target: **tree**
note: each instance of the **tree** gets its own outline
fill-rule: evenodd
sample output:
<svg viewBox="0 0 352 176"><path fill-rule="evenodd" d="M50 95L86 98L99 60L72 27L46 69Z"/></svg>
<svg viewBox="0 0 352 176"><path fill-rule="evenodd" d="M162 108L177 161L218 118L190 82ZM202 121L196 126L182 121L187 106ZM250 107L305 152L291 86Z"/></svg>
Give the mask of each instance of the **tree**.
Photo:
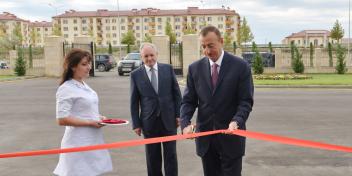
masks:
<svg viewBox="0 0 352 176"><path fill-rule="evenodd" d="M55 23L53 27L52 34L53 35L58 36L62 36L61 29L60 30L60 25L57 23Z"/></svg>
<svg viewBox="0 0 352 176"><path fill-rule="evenodd" d="M252 41L254 38L254 37L248 24L247 25L247 21L245 17L244 16L242 23L239 28L238 33L239 31L238 38L238 43L241 45L243 43L245 44Z"/></svg>
<svg viewBox="0 0 352 176"><path fill-rule="evenodd" d="M234 54L236 54L237 45L235 40L234 42L233 40L233 44Z"/></svg>
<svg viewBox="0 0 352 176"><path fill-rule="evenodd" d="M314 50L312 42L310 42L310 67L313 67L313 60L314 54Z"/></svg>
<svg viewBox="0 0 352 176"><path fill-rule="evenodd" d="M29 48L29 68L33 68L33 57L32 46L30 43Z"/></svg>
<svg viewBox="0 0 352 176"><path fill-rule="evenodd" d="M273 53L272 43L270 41L268 45L269 49L269 52L272 53Z"/></svg>
<svg viewBox="0 0 352 176"><path fill-rule="evenodd" d="M294 58L295 54L294 56L295 51L294 48L295 48L294 41L291 41L290 44L291 58L291 66L293 63Z"/></svg>
<svg viewBox="0 0 352 176"><path fill-rule="evenodd" d="M338 20L336 20L332 29L331 28L331 32L330 37L333 39L337 40L338 44L340 40L342 37L343 39L344 34L344 30Z"/></svg>
<svg viewBox="0 0 352 176"><path fill-rule="evenodd" d="M190 34L196 34L196 30L192 28L192 27L188 22L186 28L183 32L185 35Z"/></svg>
<svg viewBox="0 0 352 176"><path fill-rule="evenodd" d="M14 70L16 75L19 76L24 76L26 73L26 63L23 57L23 54L22 47L18 47L18 58L16 60L15 68Z"/></svg>
<svg viewBox="0 0 352 176"><path fill-rule="evenodd" d="M303 73L304 71L304 64L302 60L302 53L300 53L298 49L294 44L294 57L292 65L292 67L295 73Z"/></svg>
<svg viewBox="0 0 352 176"><path fill-rule="evenodd" d="M165 34L169 36L170 40L171 45L172 44L175 44L176 42L176 34L173 32L171 24L167 21L166 24L165 30Z"/></svg>
<svg viewBox="0 0 352 176"><path fill-rule="evenodd" d="M21 45L22 45L23 37L21 30L21 28L20 24L16 24L13 30L12 36L12 40L15 44L16 46Z"/></svg>
<svg viewBox="0 0 352 176"><path fill-rule="evenodd" d="M256 42L252 42L252 51L255 52L253 63L252 65L254 73L257 74L262 74L264 71L263 63L262 59L263 60L255 43Z"/></svg>
<svg viewBox="0 0 352 176"><path fill-rule="evenodd" d="M332 46L330 42L328 44L328 48L329 62L329 66L332 67L333 67L333 59L332 50Z"/></svg>
<svg viewBox="0 0 352 176"><path fill-rule="evenodd" d="M132 30L130 30L125 34L123 36L121 42L122 44L126 44L127 46L127 53L130 53L130 45L134 45L135 43L135 41L136 39Z"/></svg>
<svg viewBox="0 0 352 176"><path fill-rule="evenodd" d="M148 34L146 34L143 41L145 42L152 43L152 39L150 35Z"/></svg>
<svg viewBox="0 0 352 176"><path fill-rule="evenodd" d="M230 33L226 32L225 31L224 38L224 43L225 47L231 47L231 45L232 37Z"/></svg>
<svg viewBox="0 0 352 176"><path fill-rule="evenodd" d="M335 68L338 74L343 74L347 72L346 64L345 59L346 53L346 49L344 48L339 44L338 43L336 53L337 61L336 66Z"/></svg>
<svg viewBox="0 0 352 176"><path fill-rule="evenodd" d="M109 46L108 53L111 54L113 53L112 46L110 42L109 41Z"/></svg>
<svg viewBox="0 0 352 176"><path fill-rule="evenodd" d="M34 45L35 46L36 45L37 37L37 31L33 28L31 32L30 33L30 43Z"/></svg>

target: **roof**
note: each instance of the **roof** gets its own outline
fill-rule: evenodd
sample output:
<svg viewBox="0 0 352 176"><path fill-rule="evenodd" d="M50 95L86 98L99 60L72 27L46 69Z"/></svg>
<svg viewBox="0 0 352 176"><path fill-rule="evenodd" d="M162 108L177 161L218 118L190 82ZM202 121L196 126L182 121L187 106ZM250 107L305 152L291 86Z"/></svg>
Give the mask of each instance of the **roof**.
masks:
<svg viewBox="0 0 352 176"><path fill-rule="evenodd" d="M31 22L29 26L34 27L52 27L52 22L42 21L41 22L35 21L36 22Z"/></svg>
<svg viewBox="0 0 352 176"><path fill-rule="evenodd" d="M293 33L289 36L285 37L287 38L291 38L306 37L306 36L313 37L318 37L323 36L325 35L330 36L330 31L326 30L304 30L302 31L301 31L297 33Z"/></svg>
<svg viewBox="0 0 352 176"><path fill-rule="evenodd" d="M169 10L162 10L154 8L145 8L140 10L136 9L134 9L127 11L111 11L104 9L99 9L96 11L79 11L71 10L67 11L63 14L56 16L52 17L55 18L80 17L99 17L122 16L171 16L178 15L176 16L183 15L239 15L233 10L223 8L217 9L200 9L197 7L188 7L187 9Z"/></svg>
<svg viewBox="0 0 352 176"><path fill-rule="evenodd" d="M0 14L0 20L8 20L19 21L23 21L27 22L29 21L25 20L19 18L15 15L8 12L2 12L4 13Z"/></svg>

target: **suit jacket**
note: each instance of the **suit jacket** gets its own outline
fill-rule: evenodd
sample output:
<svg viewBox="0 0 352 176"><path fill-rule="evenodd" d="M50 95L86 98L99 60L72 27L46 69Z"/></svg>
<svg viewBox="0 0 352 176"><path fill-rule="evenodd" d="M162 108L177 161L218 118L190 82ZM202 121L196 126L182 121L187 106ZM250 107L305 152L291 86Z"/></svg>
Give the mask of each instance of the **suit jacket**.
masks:
<svg viewBox="0 0 352 176"><path fill-rule="evenodd" d="M131 73L130 80L130 106L132 121L133 129L137 128L141 128L145 131L149 131L153 130L153 125L154 125L158 115L160 114L163 123L165 128L170 131L176 129L176 117L180 117L180 113L181 95L178 83L172 67L171 65L166 64L158 63L158 95L154 90L146 72L145 66L142 66Z"/></svg>
<svg viewBox="0 0 352 176"><path fill-rule="evenodd" d="M210 64L208 58L203 58L193 63L189 66L189 70L187 78L187 85L184 94L181 106L181 129L182 129L189 125L196 108L198 108L198 114L196 122L197 126L196 130L200 132L221 129L227 129L230 122L233 120L237 121L240 129L246 129L245 123L252 109L253 103L253 93L254 91L251 70L248 64L240 58L225 52L221 65L218 80L215 89L212 88L211 81ZM245 138L237 136L220 134L219 137L220 144L224 155L231 157L236 157L243 156L245 152ZM196 144L197 154L202 157L208 151L210 140L209 136L196 138Z"/></svg>

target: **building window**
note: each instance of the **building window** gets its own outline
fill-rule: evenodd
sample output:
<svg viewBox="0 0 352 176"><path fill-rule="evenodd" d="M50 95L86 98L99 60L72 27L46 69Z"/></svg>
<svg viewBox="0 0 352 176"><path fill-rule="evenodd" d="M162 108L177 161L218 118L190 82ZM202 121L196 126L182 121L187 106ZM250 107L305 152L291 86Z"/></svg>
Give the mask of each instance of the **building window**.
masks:
<svg viewBox="0 0 352 176"><path fill-rule="evenodd" d="M180 25L175 25L175 29L178 30L180 30L181 29Z"/></svg>
<svg viewBox="0 0 352 176"><path fill-rule="evenodd" d="M40 30L40 28L37 28L38 33Z"/></svg>
<svg viewBox="0 0 352 176"><path fill-rule="evenodd" d="M116 30L116 26L112 26L112 30Z"/></svg>
<svg viewBox="0 0 352 176"><path fill-rule="evenodd" d="M116 19L112 19L112 23L116 23Z"/></svg>
<svg viewBox="0 0 352 176"><path fill-rule="evenodd" d="M78 29L78 27L74 27L74 31L77 31Z"/></svg>
<svg viewBox="0 0 352 176"><path fill-rule="evenodd" d="M106 23L110 23L110 20L108 19L105 20Z"/></svg>
<svg viewBox="0 0 352 176"><path fill-rule="evenodd" d="M121 20L120 18L122 24L123 23L125 22L125 19L122 18Z"/></svg>
<svg viewBox="0 0 352 176"><path fill-rule="evenodd" d="M316 38L314 41L314 46L318 46L318 40Z"/></svg>
<svg viewBox="0 0 352 176"><path fill-rule="evenodd" d="M136 20L136 23L139 23L140 21L140 19L138 17Z"/></svg>
<svg viewBox="0 0 352 176"><path fill-rule="evenodd" d="M179 37L181 36L181 33L180 32L176 32L176 36Z"/></svg>
<svg viewBox="0 0 352 176"><path fill-rule="evenodd" d="M167 17L167 22L170 22L171 20L171 18L169 17Z"/></svg>
<svg viewBox="0 0 352 176"><path fill-rule="evenodd" d="M68 27L63 27L63 31L68 31Z"/></svg>
<svg viewBox="0 0 352 176"><path fill-rule="evenodd" d="M298 40L298 45L300 45L300 40Z"/></svg>
<svg viewBox="0 0 352 176"><path fill-rule="evenodd" d="M140 30L140 26L136 26L136 30Z"/></svg>
<svg viewBox="0 0 352 176"><path fill-rule="evenodd" d="M125 26L121 26L121 30L125 30Z"/></svg>
<svg viewBox="0 0 352 176"><path fill-rule="evenodd" d="M161 30L162 28L162 26L160 25L158 25L158 30Z"/></svg>
<svg viewBox="0 0 352 176"><path fill-rule="evenodd" d="M116 38L117 36L117 34L115 33L113 33L113 37Z"/></svg>
<svg viewBox="0 0 352 176"><path fill-rule="evenodd" d="M75 37L79 35L78 34L74 34Z"/></svg>
<svg viewBox="0 0 352 176"><path fill-rule="evenodd" d="M162 18L158 18L158 20L157 18L158 22L162 22Z"/></svg>
<svg viewBox="0 0 352 176"><path fill-rule="evenodd" d="M175 22L180 22L180 18L178 16L176 19L175 17Z"/></svg>
<svg viewBox="0 0 352 176"><path fill-rule="evenodd" d="M68 22L65 18L63 21L63 24L68 24Z"/></svg>
<svg viewBox="0 0 352 176"><path fill-rule="evenodd" d="M110 30L110 26L106 26L106 30L109 31Z"/></svg>
<svg viewBox="0 0 352 176"><path fill-rule="evenodd" d="M68 38L68 34L64 34L64 38Z"/></svg>
<svg viewBox="0 0 352 176"><path fill-rule="evenodd" d="M148 30L148 26L144 26L144 30Z"/></svg>
<svg viewBox="0 0 352 176"><path fill-rule="evenodd" d="M218 21L223 21L223 17L218 17Z"/></svg>
<svg viewBox="0 0 352 176"><path fill-rule="evenodd" d="M212 21L212 17L208 17L207 20L208 21Z"/></svg>
<svg viewBox="0 0 352 176"><path fill-rule="evenodd" d="M87 31L87 27L82 27L82 31Z"/></svg>
<svg viewBox="0 0 352 176"><path fill-rule="evenodd" d="M221 29L223 28L223 24L218 24L218 28Z"/></svg>
<svg viewBox="0 0 352 176"><path fill-rule="evenodd" d="M148 22L150 20L148 18L144 18L144 22Z"/></svg>
<svg viewBox="0 0 352 176"><path fill-rule="evenodd" d="M75 20L74 18L73 23L76 24L77 22L76 18Z"/></svg>
<svg viewBox="0 0 352 176"><path fill-rule="evenodd" d="M82 22L82 24L86 24L86 19L83 19Z"/></svg>
<svg viewBox="0 0 352 176"><path fill-rule="evenodd" d="M44 28L45 31L48 31L48 28Z"/></svg>

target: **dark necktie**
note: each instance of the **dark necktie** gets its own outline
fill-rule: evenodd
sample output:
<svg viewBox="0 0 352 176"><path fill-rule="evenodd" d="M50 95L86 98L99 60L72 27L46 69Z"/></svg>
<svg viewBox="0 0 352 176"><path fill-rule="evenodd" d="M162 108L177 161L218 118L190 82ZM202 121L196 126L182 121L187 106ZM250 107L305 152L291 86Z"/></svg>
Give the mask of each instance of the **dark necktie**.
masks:
<svg viewBox="0 0 352 176"><path fill-rule="evenodd" d="M212 75L211 73L212 80L212 84L214 90L215 88L217 83L218 77L218 72L217 68L218 66L215 62L212 66Z"/></svg>

